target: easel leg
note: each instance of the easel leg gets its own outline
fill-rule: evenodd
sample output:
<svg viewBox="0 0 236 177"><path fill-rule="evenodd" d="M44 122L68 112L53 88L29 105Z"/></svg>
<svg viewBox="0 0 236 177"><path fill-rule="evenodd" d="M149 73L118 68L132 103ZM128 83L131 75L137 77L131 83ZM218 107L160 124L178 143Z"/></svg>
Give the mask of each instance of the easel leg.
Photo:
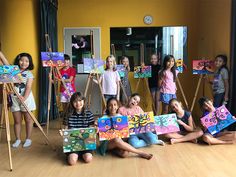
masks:
<svg viewBox="0 0 236 177"><path fill-rule="evenodd" d="M203 75L201 75L198 81L197 87L195 92L193 101L191 107L190 112L192 112L196 99L200 86L200 85Z"/></svg>
<svg viewBox="0 0 236 177"><path fill-rule="evenodd" d="M140 78L139 77L137 84L136 83L135 93L137 93L140 82Z"/></svg>
<svg viewBox="0 0 236 177"><path fill-rule="evenodd" d="M4 83L3 94L3 107L5 120L6 128L7 141L8 145L8 151L9 159L10 167L10 171L14 170L13 169L12 160L11 152L11 148L10 141L11 141L10 136L10 127L8 114L7 105L7 95L6 90L6 86Z"/></svg>
<svg viewBox="0 0 236 177"><path fill-rule="evenodd" d="M48 108L47 117L47 121L46 128L47 126L46 130L48 136L49 126L49 117L50 113L51 101L51 94L52 80L51 82L52 74L52 69L53 69L51 65L49 75L50 80L49 78L48 94Z"/></svg>
<svg viewBox="0 0 236 177"><path fill-rule="evenodd" d="M100 91L105 108L106 106L106 102L105 98L103 94L101 83L99 81L99 75L97 73L96 76L98 83Z"/></svg>
<svg viewBox="0 0 236 177"><path fill-rule="evenodd" d="M90 83L90 82L92 78L91 79L91 74L89 74L87 80L86 86L85 89L84 96L87 97L88 90Z"/></svg>
<svg viewBox="0 0 236 177"><path fill-rule="evenodd" d="M176 80L179 87L185 103L186 105L187 110L189 106L188 107L188 103L185 95L181 84L177 76L176 79Z"/></svg>
<svg viewBox="0 0 236 177"><path fill-rule="evenodd" d="M47 135L44 133L43 129L36 118L35 117L32 113L33 112L29 111L28 107L26 105L21 99L19 94L15 89L12 84L11 86L10 84L10 86L12 90L17 96L21 103L29 114L31 118L38 127L46 139L46 141L47 141L50 146L51 144L52 149L55 150L54 146L50 142Z"/></svg>
<svg viewBox="0 0 236 177"><path fill-rule="evenodd" d="M157 115L157 111L155 106L155 102L152 96L152 94L149 88L148 80L145 78L144 77L145 84L147 88L149 91L151 97L153 110Z"/></svg>

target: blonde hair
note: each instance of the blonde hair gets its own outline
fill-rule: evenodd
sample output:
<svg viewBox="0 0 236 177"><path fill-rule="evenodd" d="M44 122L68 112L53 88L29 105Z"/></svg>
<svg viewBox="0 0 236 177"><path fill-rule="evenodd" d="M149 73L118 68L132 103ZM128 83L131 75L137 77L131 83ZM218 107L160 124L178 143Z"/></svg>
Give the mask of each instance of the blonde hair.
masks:
<svg viewBox="0 0 236 177"><path fill-rule="evenodd" d="M116 69L116 60L114 56L115 55L109 55L108 57L107 55L106 62L106 66L105 70L109 69L108 64L107 64L109 59L111 59L113 63L113 68L112 68L114 72Z"/></svg>
<svg viewBox="0 0 236 177"><path fill-rule="evenodd" d="M129 58L126 56L122 56L120 62L121 60L121 65L124 59L127 59L128 61L128 66L126 67L127 71L131 71L130 70Z"/></svg>

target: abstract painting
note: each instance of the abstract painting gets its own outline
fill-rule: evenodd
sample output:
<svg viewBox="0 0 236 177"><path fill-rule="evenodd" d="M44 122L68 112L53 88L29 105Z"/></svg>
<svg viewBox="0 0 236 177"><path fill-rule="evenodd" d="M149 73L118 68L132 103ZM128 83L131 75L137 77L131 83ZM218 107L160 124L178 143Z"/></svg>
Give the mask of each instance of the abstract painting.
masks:
<svg viewBox="0 0 236 177"><path fill-rule="evenodd" d="M214 68L214 61L212 60L193 60L193 74L213 74L215 69Z"/></svg>
<svg viewBox="0 0 236 177"><path fill-rule="evenodd" d="M104 73L104 61L99 59L85 58L83 59L84 65L84 73L96 73L100 74Z"/></svg>
<svg viewBox="0 0 236 177"><path fill-rule="evenodd" d="M1 65L0 68L0 82L5 83L17 83L21 82L23 78L22 77L21 72L18 65Z"/></svg>
<svg viewBox="0 0 236 177"><path fill-rule="evenodd" d="M135 66L134 69L134 78L148 78L152 76L151 73L152 69L151 71L151 66Z"/></svg>
<svg viewBox="0 0 236 177"><path fill-rule="evenodd" d="M41 58L43 67L51 67L49 66L61 67L65 65L64 60L64 53L60 52L41 52Z"/></svg>

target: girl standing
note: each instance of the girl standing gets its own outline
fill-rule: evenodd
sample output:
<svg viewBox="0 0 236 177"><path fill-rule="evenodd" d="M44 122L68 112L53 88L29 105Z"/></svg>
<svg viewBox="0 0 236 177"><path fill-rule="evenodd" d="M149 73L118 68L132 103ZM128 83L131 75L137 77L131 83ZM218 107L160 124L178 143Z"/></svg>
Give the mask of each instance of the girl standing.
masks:
<svg viewBox="0 0 236 177"><path fill-rule="evenodd" d="M29 111L32 111L36 109L36 107L34 97L32 93L32 86L34 77L30 70L33 70L34 67L32 58L30 54L26 53L21 53L15 58L14 65L18 65L21 71L22 77L22 82L20 83L15 84L15 88L18 93L19 93L21 101L18 98L15 94L11 94L12 100L11 112L13 113L14 121L14 130L16 138L16 140L12 145L12 147L17 148L21 143L21 129L22 117L23 115L26 125L26 139L23 145L23 147L27 147L31 146L32 142L31 137L32 127L33 123L31 119L30 115L24 107L21 102L22 101L25 103L28 108Z"/></svg>
<svg viewBox="0 0 236 177"><path fill-rule="evenodd" d="M112 55L111 55L106 58L106 68L104 73L102 74L100 82L102 82L102 88L105 99L107 100L110 98L117 98L119 101L120 86L119 81L120 83L120 78L119 74L116 70L116 64L115 57Z"/></svg>
<svg viewBox="0 0 236 177"><path fill-rule="evenodd" d="M198 130L194 129L194 124L193 119L191 113L183 109L181 102L174 98L175 99L170 100L169 105L173 113L176 113L178 123L180 128L180 132L174 133L170 133L165 135L165 137L170 138L171 145L172 144L174 144L189 141L197 142L197 138L201 137L203 135L203 131L199 129Z"/></svg>
<svg viewBox="0 0 236 177"><path fill-rule="evenodd" d="M131 96L131 88L130 83L128 77L128 73L129 75L130 69L129 60L127 56L122 56L121 59L121 63L124 65L125 69L125 74L123 78L121 78L121 81L124 87L124 89L128 98L129 97ZM125 97L123 92L121 92L121 102L122 104L126 104L127 102L126 98Z"/></svg>
<svg viewBox="0 0 236 177"><path fill-rule="evenodd" d="M159 78L160 94L160 100L162 103L162 114L166 114L168 113L168 109L169 101L174 98L176 98L176 90L177 90L175 81L178 73L177 69L176 71L175 61L174 57L171 55L166 55L163 62L163 66L159 74Z"/></svg>
<svg viewBox="0 0 236 177"><path fill-rule="evenodd" d="M227 104L228 100L229 86L229 72L227 66L227 56L225 55L217 55L215 59L215 64L216 70L214 74L213 86L212 87L213 89L214 101L213 103L214 107L220 107L223 103L226 104Z"/></svg>
<svg viewBox="0 0 236 177"><path fill-rule="evenodd" d="M128 156L129 152L130 152L134 153L138 155L142 158L149 160L154 156L151 154L146 153L140 150L138 150L133 147L121 139L117 138L114 139L105 141L102 141L98 150L101 155L105 155L106 151L112 151L119 156L124 158ZM109 98L107 102L107 111L106 109L107 116L111 117L114 116L119 116L118 111L119 107L118 104L118 100L115 98Z"/></svg>
<svg viewBox="0 0 236 177"><path fill-rule="evenodd" d="M161 68L161 65L159 63L159 59L157 55L156 54L152 54L151 57L151 61L150 59L151 63L152 73L152 77L148 78L149 87L152 97L154 104L154 113L156 116L159 112L159 106L160 102L159 104L160 94L160 88L158 86L158 74Z"/></svg>
<svg viewBox="0 0 236 177"><path fill-rule="evenodd" d="M85 98L80 92L76 92L71 96L70 103L70 107L68 119L65 122L65 127L66 129L81 128L87 128L91 126L94 126L94 119L93 114L89 111L85 109ZM74 165L77 163L79 156L82 156L83 160L87 163L91 162L93 157L92 152L91 150L85 150L87 151L82 151L78 152L68 153L68 164L70 165Z"/></svg>

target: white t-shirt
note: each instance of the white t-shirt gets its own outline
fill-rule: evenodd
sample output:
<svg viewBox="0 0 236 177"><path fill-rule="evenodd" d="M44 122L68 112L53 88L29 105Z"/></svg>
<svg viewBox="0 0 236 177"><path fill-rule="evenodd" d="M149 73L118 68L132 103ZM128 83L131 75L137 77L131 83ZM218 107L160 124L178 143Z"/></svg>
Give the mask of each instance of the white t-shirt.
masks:
<svg viewBox="0 0 236 177"><path fill-rule="evenodd" d="M101 77L102 77L102 86L103 94L113 95L117 95L117 82L120 81L120 77L118 72L116 71L106 70Z"/></svg>

